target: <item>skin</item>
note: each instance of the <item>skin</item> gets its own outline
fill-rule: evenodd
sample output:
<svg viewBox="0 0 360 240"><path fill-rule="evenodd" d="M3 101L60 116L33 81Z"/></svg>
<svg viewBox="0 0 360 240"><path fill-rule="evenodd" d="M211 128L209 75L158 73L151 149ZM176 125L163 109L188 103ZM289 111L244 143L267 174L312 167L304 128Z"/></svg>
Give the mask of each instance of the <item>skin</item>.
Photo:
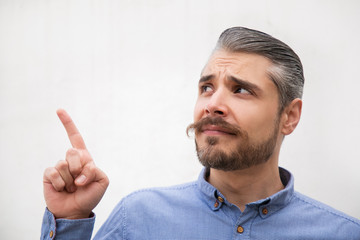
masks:
<svg viewBox="0 0 360 240"><path fill-rule="evenodd" d="M73 148L69 149L66 154L66 159L58 162L54 167L47 168L44 173L43 182L45 200L48 208L54 215L57 218L75 219L88 218L95 207L101 199L107 188L109 181L105 173L96 167L86 147L83 139L72 120L65 110L59 109L57 114L65 128Z"/></svg>
<svg viewBox="0 0 360 240"><path fill-rule="evenodd" d="M199 83L199 93L194 112L194 118L195 122L207 116L221 117L227 122L238 126L247 131L252 142L257 143L263 139L267 139L274 130L274 124L279 117L279 127L277 140L274 152L266 162L243 170L224 171L211 168L208 181L220 191L226 197L228 201L236 205L243 211L247 203L253 202L270 196L283 189L278 169L278 161L280 149L283 138L294 130L300 119L302 103L300 99L294 99L279 116L279 98L276 86L270 79L267 73L272 64L267 58L255 54L241 53L231 53L224 50L217 50L210 58L201 75ZM199 148L206 147L208 143L206 140L209 136L218 138L218 143L214 147L226 152L233 151L237 142L242 140L213 126L207 126L195 136Z"/></svg>
<svg viewBox="0 0 360 240"><path fill-rule="evenodd" d="M210 58L202 73L199 85L199 94L194 113L194 120L196 121L210 114L222 117L230 123L238 125L248 132L251 140L256 142L272 133L278 112L278 94L275 86L268 77L266 73L271 64L266 58L254 54L236 53L229 53L225 51L217 51ZM72 148L67 151L65 160L59 161L56 165L45 170L43 180L45 201L49 210L54 214L55 218L79 219L89 217L92 211L99 202L108 187L109 181L105 173L97 168L86 147L84 141L72 120L65 110L59 109L57 113L68 135ZM302 103L300 99L294 99L280 115L278 137L276 146L273 154L267 162L247 169L234 171L223 171L211 169L208 181L224 194L227 200L244 210L246 204L272 195L283 188L280 179L277 165L280 148L283 137L289 134L294 130L300 119ZM215 147L220 148L225 151L232 151L238 139L213 126L209 126L207 130L196 135L196 140L200 147L206 145L206 136L216 136L219 140ZM242 81L240 85L229 78L234 77Z"/></svg>

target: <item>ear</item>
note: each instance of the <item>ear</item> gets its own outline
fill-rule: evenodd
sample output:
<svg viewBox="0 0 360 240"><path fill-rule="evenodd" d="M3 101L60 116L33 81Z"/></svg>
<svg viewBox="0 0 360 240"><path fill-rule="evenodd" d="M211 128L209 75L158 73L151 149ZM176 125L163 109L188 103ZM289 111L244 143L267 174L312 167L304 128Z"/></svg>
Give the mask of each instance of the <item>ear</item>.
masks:
<svg viewBox="0 0 360 240"><path fill-rule="evenodd" d="M282 115L281 113L282 126L281 133L285 135L289 135L290 134L294 131L300 120L301 113L302 107L302 100L298 98L296 98L284 109Z"/></svg>

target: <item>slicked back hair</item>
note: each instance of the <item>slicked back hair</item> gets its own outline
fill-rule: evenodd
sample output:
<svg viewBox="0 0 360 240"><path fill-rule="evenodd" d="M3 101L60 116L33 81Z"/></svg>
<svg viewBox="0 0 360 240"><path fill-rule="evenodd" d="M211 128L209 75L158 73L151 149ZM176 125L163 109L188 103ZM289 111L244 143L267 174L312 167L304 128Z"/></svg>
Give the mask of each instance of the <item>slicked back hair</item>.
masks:
<svg viewBox="0 0 360 240"><path fill-rule="evenodd" d="M257 54L267 58L274 64L268 71L269 76L276 86L279 92L279 112L282 112L289 103L296 98L302 98L304 82L303 67L300 59L296 53L287 45L281 41L265 33L255 30L242 27L235 27L225 30L219 37L215 50L225 50L231 52L240 52Z"/></svg>

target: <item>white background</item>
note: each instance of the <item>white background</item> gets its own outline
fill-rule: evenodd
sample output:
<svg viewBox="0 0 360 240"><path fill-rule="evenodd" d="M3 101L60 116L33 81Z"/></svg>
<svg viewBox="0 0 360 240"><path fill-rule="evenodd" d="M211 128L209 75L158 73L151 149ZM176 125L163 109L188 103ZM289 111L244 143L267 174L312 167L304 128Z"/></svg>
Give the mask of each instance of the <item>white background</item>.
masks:
<svg viewBox="0 0 360 240"><path fill-rule="evenodd" d="M245 26L264 31L286 42L298 53L303 62L306 79L302 119L296 131L285 140L279 163L295 174L295 185L297 190L360 219L360 142L359 58L360 54L360 2L355 0L329 1L273 1L147 0L97 1L59 0L0 0L0 190L0 239L38 239L45 205L42 194L42 176L44 169L62 159L70 146L63 128L54 111L61 107L67 109L78 126L97 165L107 173L111 181L109 188L102 201L95 210L97 217L95 231L100 227L118 201L130 192L144 187L170 185L195 180L201 168L196 157L193 140L186 137L185 128L191 122L199 75L220 33L230 26Z"/></svg>

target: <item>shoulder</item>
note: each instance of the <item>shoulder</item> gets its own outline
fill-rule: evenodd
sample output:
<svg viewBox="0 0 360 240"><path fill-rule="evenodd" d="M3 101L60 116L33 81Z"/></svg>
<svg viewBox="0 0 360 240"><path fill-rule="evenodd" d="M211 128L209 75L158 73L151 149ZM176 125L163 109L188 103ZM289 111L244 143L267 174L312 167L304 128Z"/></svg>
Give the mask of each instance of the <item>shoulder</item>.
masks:
<svg viewBox="0 0 360 240"><path fill-rule="evenodd" d="M121 202L125 208L129 209L134 208L148 208L155 209L161 206L161 208L165 208L168 206L175 206L179 203L184 205L192 199L197 198L198 192L197 182L191 182L179 185L164 187L149 188L138 190L130 194L123 198Z"/></svg>
<svg viewBox="0 0 360 240"><path fill-rule="evenodd" d="M294 192L293 198L291 202L300 212L301 210L301 215L304 215L310 219L312 219L311 222L316 225L318 223L325 224L323 223L330 224L337 224L335 226L341 226L344 228L355 229L360 235L360 220L357 219L348 215L325 204L321 202L304 195L298 192Z"/></svg>
<svg viewBox="0 0 360 240"><path fill-rule="evenodd" d="M132 200L142 199L145 197L153 198L164 197L169 197L173 196L182 195L185 193L190 193L194 191L197 187L197 182L188 182L190 183L186 183L172 186L164 187L158 187L141 189L133 192L126 196L123 200L127 201L129 200L134 201Z"/></svg>
<svg viewBox="0 0 360 240"><path fill-rule="evenodd" d="M197 189L197 182L193 182L169 187L162 187L142 189L131 193L123 198L114 209L102 228L99 235L113 233L114 235L119 234L123 237L138 232L142 227L140 226L148 226L149 230L153 226L155 230L164 225L158 225L159 222L170 221L172 216L176 216L181 213L185 205L189 206L191 203L191 199L196 199ZM133 238L137 240L142 238Z"/></svg>

